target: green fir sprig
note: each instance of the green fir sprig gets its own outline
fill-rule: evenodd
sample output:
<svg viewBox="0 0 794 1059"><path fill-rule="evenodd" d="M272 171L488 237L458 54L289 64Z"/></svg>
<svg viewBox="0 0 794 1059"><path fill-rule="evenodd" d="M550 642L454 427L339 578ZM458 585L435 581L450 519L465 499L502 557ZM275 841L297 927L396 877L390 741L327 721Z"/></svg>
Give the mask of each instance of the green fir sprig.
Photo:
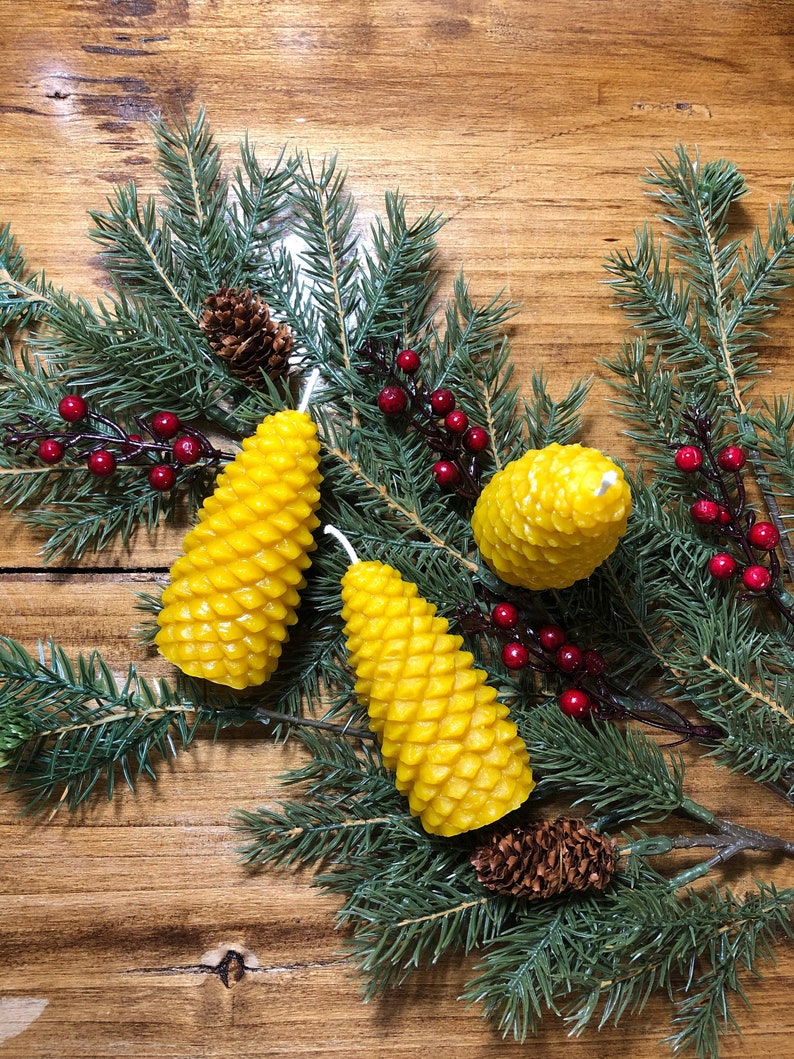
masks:
<svg viewBox="0 0 794 1059"><path fill-rule="evenodd" d="M40 648L38 659L9 637L0 637L0 737L11 790L25 790L30 810L39 808L57 792L58 803L73 808L84 802L101 781L111 799L119 777L132 790L144 776L155 778L155 759L168 759L189 746L201 726L211 725L216 733L229 724L241 722L239 710L221 711L218 704L208 705L200 694L192 699L179 694L164 681L150 683L132 665L121 682L96 650L73 661L54 642Z"/></svg>
<svg viewBox="0 0 794 1059"><path fill-rule="evenodd" d="M635 519L617 558L621 584L631 588L619 597L630 613L621 622L642 629L647 648L658 665L664 693L694 703L701 714L727 731L713 752L726 763L794 795L794 710L789 674L794 658L791 623L777 618L770 603L785 611L790 601L791 544L786 509L791 494L785 481L787 398L778 398L771 404L754 394L753 384L761 372L758 360L759 325L777 311L779 297L794 281L794 200L770 210L767 233L756 230L747 242L729 239L729 210L746 192L745 182L731 162L702 163L679 146L674 159L662 160L648 181L667 235L657 236L648 224L638 233L633 250L614 255L607 267L620 305L642 334L606 365L612 370L618 411L627 419L645 465L634 487ZM757 517L769 519L779 532L782 573L764 594L749 595L707 577L708 557L721 549L719 532L695 526L682 501L699 496L705 482L678 469L672 457L676 448L692 441L688 423L692 414L709 417L715 449L737 443L745 447L762 503Z"/></svg>
<svg viewBox="0 0 794 1059"><path fill-rule="evenodd" d="M149 681L140 664L119 680L96 651L72 661L53 643L36 657L8 637L0 641L0 761L18 798L30 808L82 804L94 790L134 784L199 735L247 722L302 741L304 759L284 777L284 802L235 814L248 864L312 868L317 885L338 896L346 950L360 971L365 997L376 997L438 961L466 953L478 962L464 996L503 1032L523 1039L547 1013L560 1016L575 1033L637 1013L660 991L674 1003L671 1050L716 1056L721 1033L735 1025L734 1002L780 938L791 937L794 892L763 881L741 899L722 886L721 864L732 857L792 856L792 843L718 818L689 797L684 758L652 738L641 721L702 744L701 767L722 763L778 791L784 811L794 800L791 585L794 554L787 533L794 482L794 398L756 398L760 328L777 311L794 269L794 200L771 210L767 227L742 242L731 237L731 207L747 192L743 178L730 162L703 163L680 148L647 176L662 227L645 226L607 265L614 294L637 332L609 362L617 409L643 462L631 475L634 511L619 549L588 579L560 592L530 593L504 585L481 563L470 532L471 499L434 481L432 445L416 417L383 415L377 401L401 347L417 352L422 393L448 387L463 412L489 435L475 461L482 481L529 448L573 441L580 434L589 381L577 379L563 397L554 396L539 365L523 398L512 375L509 327L518 307L501 295L481 301L460 274L444 299L438 293L440 215L411 218L405 197L387 192L382 215L365 226L338 160L281 151L266 165L246 139L230 176L203 112L196 120L153 123L161 194L141 200L133 183L115 190L104 210L93 210L90 237L103 253L111 289L94 304L64 292L28 267L7 226L0 234L0 389L5 424L33 420L56 432L59 398L73 392L126 430L163 407L211 432L225 451L239 445L266 413L292 405L309 370L322 376L312 408L322 442L322 518L346 534L360 555L395 565L452 623L511 709L529 751L539 785L517 820L575 807L618 843L618 871L607 890L528 903L479 883L469 858L481 835L432 837L412 818L382 761L346 662L338 595L346 557L331 541L319 538L296 626L277 672L264 688L238 695L186 677ZM46 467L28 448L0 447L0 496L42 534L44 555L85 556L194 509L213 484L209 472L184 477L170 494L153 493L132 463L98 481L77 457ZM296 371L285 383L243 383L213 352L200 326L204 300L222 287L253 289L294 333ZM570 680L549 661L518 675L504 666L487 621L465 621L503 598L521 609L527 638L544 623L558 623L569 638L598 649L608 669L588 685L599 705L587 723L562 715L557 696ZM768 589L751 593L707 573L717 547L745 562L749 523L740 502L750 473L781 541L758 559L775 573ZM727 445L744 447L748 468L725 478L720 499L733 506L731 534L693 521L689 505L717 485L677 466L676 451L706 438L710 457ZM149 646L160 597L153 591L140 601L149 622L140 637ZM681 849L706 851L682 872L668 856Z"/></svg>

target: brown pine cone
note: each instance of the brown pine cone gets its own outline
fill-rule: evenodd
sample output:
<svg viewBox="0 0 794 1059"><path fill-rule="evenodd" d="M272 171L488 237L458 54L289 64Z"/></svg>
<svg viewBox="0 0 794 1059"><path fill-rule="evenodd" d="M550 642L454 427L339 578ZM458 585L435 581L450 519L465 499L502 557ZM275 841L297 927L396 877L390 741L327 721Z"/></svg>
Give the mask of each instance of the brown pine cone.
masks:
<svg viewBox="0 0 794 1059"><path fill-rule="evenodd" d="M605 888L613 876L617 858L614 839L598 833L578 819L560 818L555 820L543 820L514 828L506 833L495 833L487 844L474 851L471 860L480 882L492 890L532 900L546 898L566 893Z"/></svg>
<svg viewBox="0 0 794 1059"><path fill-rule="evenodd" d="M227 364L233 374L251 386L261 386L263 372L272 379L285 375L289 365L289 357L294 345L292 333L287 325L273 320L266 302L248 288L239 289L223 287L205 299L200 325L213 349Z"/></svg>

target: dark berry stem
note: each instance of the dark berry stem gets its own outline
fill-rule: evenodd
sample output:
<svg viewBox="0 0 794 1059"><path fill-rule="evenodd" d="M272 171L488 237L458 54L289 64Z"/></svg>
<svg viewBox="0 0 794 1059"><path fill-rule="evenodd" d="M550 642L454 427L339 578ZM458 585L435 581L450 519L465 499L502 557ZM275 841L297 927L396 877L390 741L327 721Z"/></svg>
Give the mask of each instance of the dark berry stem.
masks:
<svg viewBox="0 0 794 1059"><path fill-rule="evenodd" d="M151 439L147 441L144 437L129 434L121 425L107 417L95 412L88 412L88 418L108 428L108 433L86 429L74 429L52 430L28 414L20 414L18 423L3 425L6 432L4 443L18 450L28 449L45 441L58 441L65 449L74 449L77 457L83 459L98 447L106 448L109 444L118 449L114 454L117 463L129 462L144 454L153 455L159 458L167 458L171 448L170 444L157 438L144 418L136 417L135 422ZM232 455L217 449L203 433L194 427L180 425L180 433L194 438L201 447L201 456L209 463L226 462L232 459Z"/></svg>
<svg viewBox="0 0 794 1059"><path fill-rule="evenodd" d="M583 651L576 645L569 642L563 628L552 624L539 624L537 628L519 616L513 604L498 603L489 613L476 605L459 607L458 618L465 632L492 636L502 643L502 658L509 669L527 669L564 680L572 686L560 696L561 709L570 715L583 719L588 716L604 721L631 719L680 737L673 746L694 738L709 741L724 739L724 731L715 725L693 723L670 704L656 699L634 688L625 687L606 672L606 662L599 652L592 650ZM523 665L512 664L519 656L516 647L522 648ZM570 692L577 692L576 701Z"/></svg>

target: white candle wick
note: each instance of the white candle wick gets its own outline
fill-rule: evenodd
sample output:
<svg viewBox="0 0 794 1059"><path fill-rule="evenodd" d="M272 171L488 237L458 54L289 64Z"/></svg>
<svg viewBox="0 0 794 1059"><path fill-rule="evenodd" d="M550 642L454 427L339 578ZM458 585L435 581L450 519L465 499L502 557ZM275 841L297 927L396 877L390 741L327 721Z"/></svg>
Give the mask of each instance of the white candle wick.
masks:
<svg viewBox="0 0 794 1059"><path fill-rule="evenodd" d="M320 368L315 368L311 373L307 379L300 403L298 407L298 412L306 412L313 392L320 377Z"/></svg>
<svg viewBox="0 0 794 1059"><path fill-rule="evenodd" d="M352 545L348 539L339 529L332 525L325 525L324 532L336 538L348 554L352 564L356 564L360 561Z"/></svg>
<svg viewBox="0 0 794 1059"><path fill-rule="evenodd" d="M614 470L611 470L604 473L600 484L594 495L598 497L604 496L607 491L618 481L618 472Z"/></svg>

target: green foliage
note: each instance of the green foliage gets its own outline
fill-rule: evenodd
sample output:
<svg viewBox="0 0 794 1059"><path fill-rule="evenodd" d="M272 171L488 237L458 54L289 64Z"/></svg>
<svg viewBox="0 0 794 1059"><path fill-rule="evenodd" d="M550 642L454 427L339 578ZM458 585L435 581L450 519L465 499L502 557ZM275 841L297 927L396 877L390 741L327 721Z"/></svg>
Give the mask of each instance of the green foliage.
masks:
<svg viewBox="0 0 794 1059"><path fill-rule="evenodd" d="M481 952L481 961L464 995L505 1033L524 1040L545 1013L564 1017L578 1034L594 1021L601 1025L639 1012L658 990L670 994L676 1006L674 1052L691 1045L699 1055L716 1055L718 1034L732 1025L731 995L742 997L742 972L757 973L758 961L771 957L771 946L779 934L791 936L794 929L794 892L763 886L740 901L728 891L680 892L627 843L618 879L606 893L532 903L488 892L476 880L468 864L471 847L465 836L446 841L427 834L408 816L374 749L332 736L303 733L310 759L283 777L285 785L298 787L298 796L277 806L237 813L236 826L248 839L243 854L247 864L309 866L319 870L314 883L341 897L339 919L349 932L345 947L361 973L365 998L378 996L402 983L413 972L459 953ZM589 731L548 706L527 716L527 743L549 792L567 791L617 819L662 818L673 812L703 812L684 795L680 760L667 764L657 746L637 733L606 726ZM625 776L625 785L616 790L614 776Z"/></svg>
<svg viewBox="0 0 794 1059"><path fill-rule="evenodd" d="M760 958L769 958L778 931L792 937L792 892L784 893L764 886L741 901L729 892L688 893L683 899L660 882L649 881L640 886L620 886L607 893L575 902L558 903L552 908L531 908L489 945L464 998L482 1005L484 1014L504 1032L523 1040L547 1011L562 1017L571 1024L571 1033L579 1034L597 1017L599 1027L640 1013L652 995L662 990L674 998L677 1031L670 1040L675 1055L690 1047L700 1056L718 1055L720 1034L737 1025L731 1007L732 994L744 999L741 983L742 972L755 972Z"/></svg>
<svg viewBox="0 0 794 1059"><path fill-rule="evenodd" d="M102 780L111 799L119 776L132 790L143 775L155 777L154 757L171 758L191 743L201 725L212 724L216 730L241 721L240 711L221 712L217 705L209 706L199 697L192 700L178 694L163 680L154 685L144 679L132 665L121 685L97 651L73 661L55 643L41 648L38 660L16 642L4 636L0 640L0 749L6 752L10 789L24 791L30 809L37 809L53 797L72 809L84 801Z"/></svg>
<svg viewBox="0 0 794 1059"><path fill-rule="evenodd" d="M7 423L32 419L55 432L59 397L73 390L126 429L163 406L237 444L273 409L291 406L312 367L322 375L311 406L322 441L322 518L347 534L360 556L391 563L462 632L461 613L505 597L517 601L530 622L559 621L574 639L605 654L616 703L633 715L679 732L677 711L698 714L705 755L794 799L791 672L794 660L785 589L776 608L703 576L716 539L687 512L692 484L671 459L696 415L709 415L715 446L739 441L747 447L761 492L784 532L794 487L794 400L784 394L766 403L754 399L759 328L775 312L794 270L794 199L770 212L766 230L741 243L731 237L731 208L747 191L741 174L728 162L703 163L680 148L648 177L663 232L646 225L608 267L614 292L637 332L610 361L617 407L644 463L630 475L635 509L621 546L592 577L563 591L531 595L504 585L479 563L470 528L471 499L438 490L430 469L437 455L409 417L383 418L376 402L395 351L410 346L421 355L420 385L453 389L460 408L491 435L478 463L484 479L527 449L577 438L589 383L575 380L565 396L553 397L539 366L522 398L513 377L509 328L517 306L500 295L481 301L460 274L443 300L437 294L439 214L410 217L404 196L387 193L382 214L365 226L339 161L281 151L266 165L246 139L230 174L203 113L196 120L153 124L161 192L143 200L133 183L116 189L103 211L93 210L91 234L109 268L110 292L93 304L54 288L28 268L7 227L0 234L0 325L23 334L21 350L5 339L0 355L0 394ZM549 803L579 808L603 829L626 826L617 876L607 891L534 903L492 893L479 883L469 861L478 834L445 839L426 834L409 813L368 732L344 653L338 584L348 561L335 542L319 535L297 625L274 678L243 698L197 681L147 682L133 666L120 682L97 653L71 661L53 644L36 659L10 639L0 640L0 763L29 807L79 804L102 784L111 796L119 778L131 787L206 729L257 720L279 739L297 731L306 755L283 779L290 796L278 804L235 814L248 864L313 868L317 885L340 898L339 921L368 998L380 995L421 967L476 952L479 964L465 994L503 1031L523 1039L548 1012L568 1020L574 1032L636 1013L660 990L675 1004L673 1050L715 1055L719 1032L734 1019L730 1004L779 934L791 934L792 893L761 884L741 901L725 890L688 891L689 876L668 878L649 858L680 845L719 850L690 869L691 878L714 870L726 848L719 820L687 798L683 762L631 723L581 723L562 716L555 699L561 674L510 674L490 639L471 633L467 645L510 707L531 754L539 785L516 819L542 816ZM184 476L184 488L166 495L150 490L139 468L123 464L113 478L97 482L77 457L47 468L24 450L0 446L0 496L46 536L45 555L82 556L195 509L212 484L208 470ZM252 287L292 329L296 344L294 377L254 389L230 374L200 331L202 302L220 287ZM645 836L679 817L717 829L717 836ZM160 600L153 593L141 601L149 643Z"/></svg>
<svg viewBox="0 0 794 1059"><path fill-rule="evenodd" d="M794 712L787 674L794 663L790 621L729 585L708 584L704 575L709 556L726 545L713 532L693 526L681 498L695 498L692 480L675 468L670 450L689 441L686 418L694 413L711 416L714 450L737 441L746 445L766 509L758 518L772 518L782 533L781 552L790 576L792 551L787 532L792 479L791 398L784 394L768 402L755 400L752 385L759 371L756 343L761 336L760 324L776 311L779 298L791 284L794 265L794 199L770 210L766 234L755 230L746 243L729 238L731 208L747 191L742 177L730 162L702 163L679 146L674 159L662 159L648 181L667 235L658 238L648 224L637 234L633 251L615 254L607 266L620 305L642 334L607 365L613 370L617 407L646 462L645 483L635 486L635 519L616 559L624 589L620 600L628 611L620 625L642 627L662 687L722 727L727 735L713 751L732 767L794 794Z"/></svg>
<svg viewBox="0 0 794 1059"><path fill-rule="evenodd" d="M659 746L641 732L630 728L623 732L615 726L605 725L590 728L561 714L556 701L546 706L534 709L527 719L530 757L542 778L538 795L543 796L545 787L552 794L564 791L574 792L576 801L586 801L593 812L610 814L612 819L648 821L665 818L679 809L685 798L683 787L684 767L681 758L670 755L669 764ZM615 776L621 776L621 783L615 783Z"/></svg>
<svg viewBox="0 0 794 1059"><path fill-rule="evenodd" d="M650 195L659 203L661 221L666 227L667 250L648 224L636 232L634 249L614 254L608 264L612 286L627 316L644 336L606 365L615 371L620 405L640 428L638 439L662 476L669 474L664 442L682 440L677 428L682 412L696 401L715 418L717 431L744 435L748 428L744 398L760 370L754 343L761 335L758 325L778 308L775 301L791 284L794 259L794 198L770 211L766 235L756 230L747 244L728 238L731 208L746 192L744 179L733 164L723 161L702 163L679 145L673 159L658 159L658 172L649 174ZM662 379L653 377L661 366Z"/></svg>
<svg viewBox="0 0 794 1059"><path fill-rule="evenodd" d="M14 239L10 224L8 222L0 231L0 331L21 330L31 326L42 314L51 290L43 272L38 274L28 273L23 251Z"/></svg>

